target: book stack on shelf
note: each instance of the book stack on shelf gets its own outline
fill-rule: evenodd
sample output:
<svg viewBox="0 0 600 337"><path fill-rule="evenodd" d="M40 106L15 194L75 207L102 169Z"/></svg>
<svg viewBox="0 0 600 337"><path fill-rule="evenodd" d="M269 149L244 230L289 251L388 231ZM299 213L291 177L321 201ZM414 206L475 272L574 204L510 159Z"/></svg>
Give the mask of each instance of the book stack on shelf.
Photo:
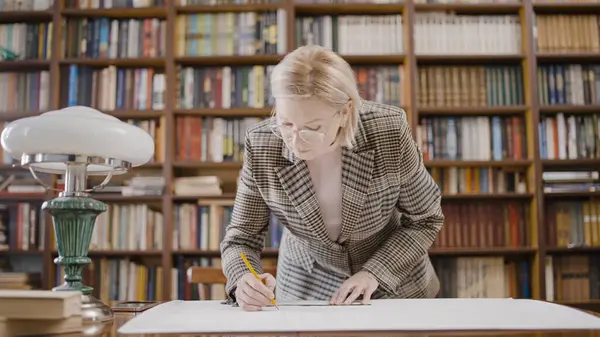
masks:
<svg viewBox="0 0 600 337"><path fill-rule="evenodd" d="M430 252L442 282L441 297L511 297L543 299L576 305L599 303L600 204L597 200L599 181L600 45L599 2L514 1L506 0L455 1L285 0L244 1L174 0L117 1L64 0L39 8L0 12L0 46L19 56L0 61L0 101L0 117L4 121L72 105L88 105L144 128L155 138L157 151L152 162L134 171L110 188L112 192L95 195L109 204L109 210L99 217L90 250L94 262L84 275L101 299L189 299L203 297L186 280L186 268L195 265L219 267L219 244L230 217L244 151L243 142L246 128L271 115L273 103L268 80L274 66L285 54L304 44L319 44L338 52L352 65L363 98L404 108L429 172L442 189L445 225ZM45 290L60 282L62 272L50 263L56 254L50 222L38 215L35 225L44 227L42 245L31 252L9 242L4 252L39 256ZM263 254L265 265L275 265L282 224L272 216ZM40 202L52 194L34 197L17 194L0 195L4 204ZM7 237L22 232L20 225L9 225ZM16 170L5 157L5 171ZM8 0L0 0L0 7L13 4Z"/></svg>

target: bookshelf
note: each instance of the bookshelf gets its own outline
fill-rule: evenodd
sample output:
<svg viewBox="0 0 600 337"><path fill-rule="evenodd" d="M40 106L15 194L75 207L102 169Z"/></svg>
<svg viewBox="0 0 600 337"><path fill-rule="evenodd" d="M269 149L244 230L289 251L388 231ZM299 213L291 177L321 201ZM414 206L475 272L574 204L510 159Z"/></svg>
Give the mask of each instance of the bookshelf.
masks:
<svg viewBox="0 0 600 337"><path fill-rule="evenodd" d="M578 303L600 302L600 294L572 294L562 288L582 287L579 280L557 285L553 274L593 273L584 269L565 271L559 260L582 254L586 258L600 251L600 230L594 211L598 192L582 191L581 186L555 192L543 176L544 171L593 171L600 163L597 116L600 111L600 85L580 76L585 73L600 79L595 64L600 63L598 20L600 2L574 2L498 1L435 3L413 0L392 3L332 3L284 0L268 0L249 3L163 0L139 1L140 7L114 8L130 2L113 0L113 8L101 8L105 1L64 0L40 10L0 11L0 25L20 23L32 24L31 35L47 34L36 46L17 46L29 59L0 62L0 89L0 93L31 90L40 96L29 100L10 99L0 105L0 117L4 122L72 104L88 104L145 128L155 135L157 146L156 160L133 173L152 171L165 182L164 195L123 196L116 194L96 194L111 207L98 228L90 254L94 259L93 272L116 273L123 267L153 285L153 290L138 290L123 296L165 299L191 296L183 281L185 265L218 263L218 235L181 225L198 222L207 209L225 215L234 197L235 183L240 166L239 140L245 126L270 115L271 98L265 85L271 68L287 53L306 41L323 44L339 52L354 67L363 97L404 107L430 172L444 191L445 228L430 251L442 279L465 279L468 268L494 270L511 279L504 295ZM40 257L43 288L52 288L61 274L54 269L50 219L45 217L36 234L40 249L21 249L14 245L2 253ZM211 197L177 194L174 179L193 175L212 175L220 177L222 195ZM573 233L592 233L585 247L567 247L579 237L558 225L556 219L563 224L570 209L578 218L587 217ZM50 197L50 193L0 193L2 203L36 203ZM245 27L259 21L262 29L251 29L235 41L227 39L228 27ZM441 289L445 296L485 296L485 289ZM557 145L558 137L575 137L575 144L548 151L548 140ZM582 146L595 151L579 151L577 128L581 123L589 133ZM124 214L130 218L127 232L120 228L106 229ZM223 138L227 132L227 147L197 144ZM264 258L276 258L276 239L265 249ZM115 291L102 287L101 298L110 299ZM18 171L5 160L2 173ZM567 241L556 241L560 227ZM42 92L35 91L35 83L44 83ZM115 44L110 30L119 31ZM474 283L500 285L480 279ZM108 82L126 89L115 91ZM0 46L9 42L3 40L0 26ZM569 39L579 33L582 39Z"/></svg>

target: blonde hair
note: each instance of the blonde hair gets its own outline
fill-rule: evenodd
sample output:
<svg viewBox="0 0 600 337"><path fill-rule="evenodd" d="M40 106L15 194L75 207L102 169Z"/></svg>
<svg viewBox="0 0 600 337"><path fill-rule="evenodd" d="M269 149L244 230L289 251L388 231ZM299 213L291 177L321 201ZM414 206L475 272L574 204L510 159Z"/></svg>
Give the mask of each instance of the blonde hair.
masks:
<svg viewBox="0 0 600 337"><path fill-rule="evenodd" d="M338 110L345 108L350 103L349 112L346 116L339 135L342 145L352 149L358 123L360 106L362 101L359 94L353 70L345 60L332 51L317 45L301 46L287 55L273 70L270 81L273 98L308 99L317 99ZM273 115L276 113L274 106Z"/></svg>

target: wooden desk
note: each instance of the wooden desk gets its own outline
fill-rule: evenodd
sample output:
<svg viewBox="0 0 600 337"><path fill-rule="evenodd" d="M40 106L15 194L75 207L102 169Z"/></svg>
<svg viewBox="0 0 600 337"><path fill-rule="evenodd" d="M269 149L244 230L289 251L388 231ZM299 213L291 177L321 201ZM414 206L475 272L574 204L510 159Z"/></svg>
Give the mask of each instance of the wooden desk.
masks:
<svg viewBox="0 0 600 337"><path fill-rule="evenodd" d="M182 335L159 335L155 334L133 335L125 335L117 334L117 330L130 319L135 315L131 313L115 313L115 317L114 321L108 323L95 325L86 326L84 333L75 333L59 335L53 335L47 337L83 337L87 336L110 337L217 337L217 335L204 335L196 334L190 335L186 334ZM595 331L591 332L563 332L541 333L493 333L471 334L439 334L445 337L454 336L477 336L516 337L600 337L600 331ZM367 336L403 337L432 336L431 333L425 335L413 334L375 334L371 333ZM347 334L340 334L336 337L358 337L366 337L366 335ZM330 334L324 335L318 334L309 334L308 336L312 337L333 336ZM598 313L592 313L598 316L600 316ZM301 335L293 335L298 337Z"/></svg>

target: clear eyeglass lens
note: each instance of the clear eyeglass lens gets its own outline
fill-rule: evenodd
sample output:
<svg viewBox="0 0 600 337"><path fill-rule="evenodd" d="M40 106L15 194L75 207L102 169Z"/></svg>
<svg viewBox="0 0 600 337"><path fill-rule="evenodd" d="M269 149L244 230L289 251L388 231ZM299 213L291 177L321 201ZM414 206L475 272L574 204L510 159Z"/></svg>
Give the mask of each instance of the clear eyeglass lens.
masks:
<svg viewBox="0 0 600 337"><path fill-rule="evenodd" d="M302 130L299 135L301 139L307 143L313 144L317 144L321 142L322 140L322 134L319 133L314 131L306 130Z"/></svg>
<svg viewBox="0 0 600 337"><path fill-rule="evenodd" d="M309 130L303 130L299 132L299 136L304 142L312 144L319 144L322 140L322 135L321 133ZM282 139L291 139L294 133L293 128L280 125L274 125L270 128L276 136Z"/></svg>

